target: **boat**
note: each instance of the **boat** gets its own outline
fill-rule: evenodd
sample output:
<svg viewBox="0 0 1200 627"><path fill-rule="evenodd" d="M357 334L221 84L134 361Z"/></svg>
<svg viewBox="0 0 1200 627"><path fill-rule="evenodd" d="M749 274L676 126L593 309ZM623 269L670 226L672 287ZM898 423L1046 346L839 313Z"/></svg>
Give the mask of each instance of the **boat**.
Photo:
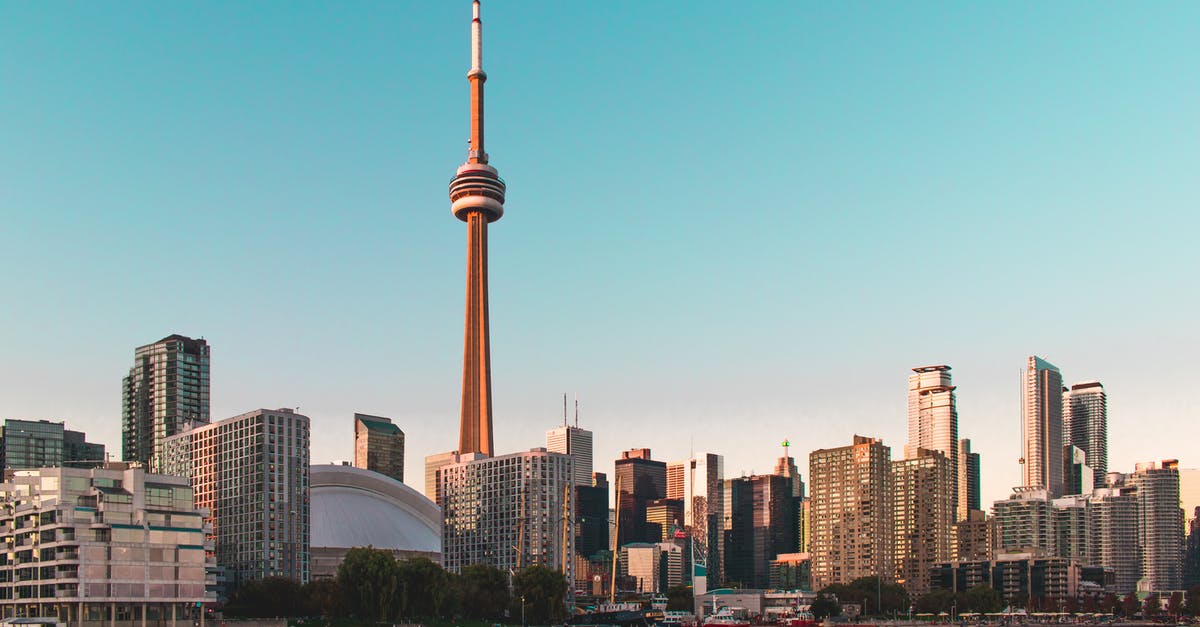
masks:
<svg viewBox="0 0 1200 627"><path fill-rule="evenodd" d="M729 607L720 607L717 612L707 617L700 623L701 627L751 627L750 619L738 617Z"/></svg>
<svg viewBox="0 0 1200 627"><path fill-rule="evenodd" d="M803 611L799 611L796 615L782 620L780 624L785 627L815 627L819 624L811 612Z"/></svg>

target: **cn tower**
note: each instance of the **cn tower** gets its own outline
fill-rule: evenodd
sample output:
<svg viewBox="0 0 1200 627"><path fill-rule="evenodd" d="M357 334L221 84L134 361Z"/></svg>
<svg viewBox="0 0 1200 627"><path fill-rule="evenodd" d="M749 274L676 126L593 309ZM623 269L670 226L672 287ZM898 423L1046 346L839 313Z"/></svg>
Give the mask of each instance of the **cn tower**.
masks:
<svg viewBox="0 0 1200 627"><path fill-rule="evenodd" d="M487 225L502 217L506 186L490 164L484 146L484 85L487 77L482 68L482 29L479 0L474 0L471 28L472 44L472 64L467 76L470 86L471 127L469 148L466 162L460 166L449 186L452 214L467 224L466 306L459 453L481 453L493 456L492 401L490 361L487 265Z"/></svg>

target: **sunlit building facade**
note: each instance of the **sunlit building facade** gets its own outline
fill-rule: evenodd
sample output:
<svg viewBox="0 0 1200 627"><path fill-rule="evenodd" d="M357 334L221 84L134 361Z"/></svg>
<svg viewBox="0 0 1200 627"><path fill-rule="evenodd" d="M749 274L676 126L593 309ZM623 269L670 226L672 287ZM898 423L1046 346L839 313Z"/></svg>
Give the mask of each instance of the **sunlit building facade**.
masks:
<svg viewBox="0 0 1200 627"><path fill-rule="evenodd" d="M1137 489L1139 520L1139 534L1142 553L1142 575L1149 590L1159 592L1178 590L1182 588L1182 560L1184 553L1183 514L1180 504L1178 464L1176 460L1166 460L1159 462L1136 463L1134 472L1128 479Z"/></svg>
<svg viewBox="0 0 1200 627"><path fill-rule="evenodd" d="M1063 410L1062 375L1057 367L1037 356L1030 356L1022 375L1022 471L1023 487L1046 489L1049 498L1056 498L1064 494L1063 461Z"/></svg>
<svg viewBox="0 0 1200 627"><path fill-rule="evenodd" d="M357 413L354 416L355 438L355 456L354 467L374 471L402 482L404 481L405 433L388 418Z"/></svg>
<svg viewBox="0 0 1200 627"><path fill-rule="evenodd" d="M1063 444L1076 447L1085 453L1085 462L1092 472L1091 484L1097 487L1103 487L1108 470L1107 435L1107 400L1103 386L1098 380L1073 384L1069 390L1063 392Z"/></svg>
<svg viewBox="0 0 1200 627"><path fill-rule="evenodd" d="M959 442L955 387L951 381L950 365L932 365L913 368L908 380L908 438L904 448L904 458L916 458L918 449L939 451L944 455L949 466L950 482L947 487L953 505L952 510L956 518L965 517L965 509L960 515L958 502L959 486Z"/></svg>
<svg viewBox="0 0 1200 627"><path fill-rule="evenodd" d="M590 486L592 482L593 464L593 435L591 431L574 426L565 425L546 431L546 447L548 451L569 455L574 459L575 473L573 481L575 486Z"/></svg>
<svg viewBox="0 0 1200 627"><path fill-rule="evenodd" d="M890 450L881 440L856 435L851 446L813 451L810 455L810 471L809 520L813 586L818 590L832 583L848 583L857 578L882 574L885 580L890 579L894 563L892 506L892 476L890 464Z"/></svg>
<svg viewBox="0 0 1200 627"><path fill-rule="evenodd" d="M194 339L178 335L172 335L156 342L135 349L135 363L122 383L122 453L124 461L139 463L160 472L162 467L153 459L160 453L163 440L183 430L186 424L210 422L210 349L205 339Z"/></svg>
<svg viewBox="0 0 1200 627"><path fill-rule="evenodd" d="M940 451L918 448L913 458L891 461L893 479L894 565L897 580L914 598L929 591L929 573L933 564L952 559L953 527L955 519L954 501L951 497L951 471L948 458Z"/></svg>

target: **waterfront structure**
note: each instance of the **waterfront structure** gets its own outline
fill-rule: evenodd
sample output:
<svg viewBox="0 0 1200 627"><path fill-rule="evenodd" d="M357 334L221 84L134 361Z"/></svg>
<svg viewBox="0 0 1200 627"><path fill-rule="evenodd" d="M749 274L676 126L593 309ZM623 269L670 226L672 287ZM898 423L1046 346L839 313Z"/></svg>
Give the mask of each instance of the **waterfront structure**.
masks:
<svg viewBox="0 0 1200 627"><path fill-rule="evenodd" d="M1139 533L1137 489L1124 483L1123 475L1112 473L1114 480L1112 486L1095 490L1089 499L1092 564L1110 570L1114 573L1113 592L1120 594L1127 594L1136 590L1141 574L1141 551Z"/></svg>
<svg viewBox="0 0 1200 627"><path fill-rule="evenodd" d="M405 433L388 418L358 413L354 414L355 455L354 466L360 468L380 473L401 482L404 481Z"/></svg>
<svg viewBox="0 0 1200 627"><path fill-rule="evenodd" d="M1164 460L1160 462L1146 462L1136 464L1134 473L1127 479L1136 487L1139 513L1139 536L1142 553L1142 575L1148 590L1156 592L1174 591L1182 588L1182 558L1184 553L1182 513L1180 506L1178 464L1176 460Z"/></svg>
<svg viewBox="0 0 1200 627"><path fill-rule="evenodd" d="M652 543L660 540L659 529L648 525L646 521L647 505L652 500L666 498L666 463L651 459L651 452L649 448L639 448L622 452L621 458L615 461L615 475L617 483L617 497L621 513L617 531L620 545L633 542Z"/></svg>
<svg viewBox="0 0 1200 627"><path fill-rule="evenodd" d="M139 467L116 463L100 468L51 468L15 471L0 487L0 543L7 548L0 562L0 616L55 617L62 624L158 624L191 621L198 606L216 601L214 564L205 551L211 548L201 511L195 505L187 478L149 474Z"/></svg>
<svg viewBox="0 0 1200 627"><path fill-rule="evenodd" d="M608 517L609 511L609 485L605 473L592 472L591 486L575 486L575 525L576 529L575 550L578 555L588 559L603 551L610 550Z"/></svg>
<svg viewBox="0 0 1200 627"><path fill-rule="evenodd" d="M921 596L929 590L929 573L933 564L951 559L955 513L949 459L940 451L917 448L909 459L891 461L893 490L894 568L896 579L913 597Z"/></svg>
<svg viewBox="0 0 1200 627"><path fill-rule="evenodd" d="M105 460L105 445L87 442L85 433L65 429L65 423L42 420L35 421L7 419L0 431L0 466L4 469L30 469L68 466L75 467L104 465Z"/></svg>
<svg viewBox="0 0 1200 627"><path fill-rule="evenodd" d="M1103 486L1108 469L1107 440L1107 400L1103 385L1098 381L1089 381L1074 384L1067 390L1063 390L1063 444L1076 447L1085 453L1085 464L1092 470L1091 484L1098 487Z"/></svg>
<svg viewBox="0 0 1200 627"><path fill-rule="evenodd" d="M259 409L214 423L196 426L163 440L163 466L169 474L189 477L195 492L196 506L209 510L208 521L212 528L218 565L224 569L233 589L245 581L277 576L286 577L305 583L310 579L310 479L309 471L310 419L287 408L273 410Z"/></svg>
<svg viewBox="0 0 1200 627"><path fill-rule="evenodd" d="M1088 569L1078 562L1063 558L1037 558L1026 554L1009 556L991 561L948 562L935 565L931 573L931 589L964 592L978 585L989 585L998 592L1005 605L1023 605L1031 599L1046 598L1058 601L1074 599L1090 584L1093 590L1103 586L1104 573L1098 569Z"/></svg>
<svg viewBox="0 0 1200 627"><path fill-rule="evenodd" d="M593 460L593 432L579 427L577 421L574 426L562 425L546 432L546 447L548 451L571 455L574 459L575 469L574 486L592 486Z"/></svg>
<svg viewBox="0 0 1200 627"><path fill-rule="evenodd" d="M210 347L204 339L194 339L175 334L135 349L135 363L122 383L122 455L124 461L140 463L156 471L162 470L154 459L161 451L162 440L182 431L186 424L210 422Z"/></svg>
<svg viewBox="0 0 1200 627"><path fill-rule="evenodd" d="M468 224L465 325L459 453L493 454L492 405L488 293L488 225L502 217L506 186L495 168L489 164L489 156L484 147L484 85L488 77L482 67L482 27L479 1L474 0L472 26L472 65L467 75L470 85L470 136L467 160L458 169L449 186L452 214Z"/></svg>
<svg viewBox="0 0 1200 627"><path fill-rule="evenodd" d="M1023 487L1046 489L1049 498L1056 498L1063 495L1063 408L1062 375L1056 366L1037 356L1029 356L1022 378L1022 455L1021 459Z"/></svg>
<svg viewBox="0 0 1200 627"><path fill-rule="evenodd" d="M539 564L561 571L571 582L574 564L574 534L570 527L574 517L574 505L570 497L574 479L573 457L537 448L530 451L490 457L477 453L460 454L455 462L442 466L437 473L441 484L443 521L442 536L443 565L451 572L459 572L463 567L474 564L490 564L505 572Z"/></svg>
<svg viewBox="0 0 1200 627"><path fill-rule="evenodd" d="M810 479L809 516L813 585L816 590L834 583L848 583L859 577L882 575L885 580L889 579L893 568L892 475L890 465L890 448L877 439L855 435L851 446L813 451L810 455Z"/></svg>
<svg viewBox="0 0 1200 627"><path fill-rule="evenodd" d="M909 459L916 458L918 449L939 451L944 455L949 466L950 478L949 490L953 505L952 510L956 519L960 518L958 500L959 466L961 462L959 454L958 421L955 388L951 381L951 367L947 365L933 365L913 368L908 380L908 438L904 448L904 458Z"/></svg>
<svg viewBox="0 0 1200 627"><path fill-rule="evenodd" d="M984 511L978 510L970 510L967 518L956 523L954 530L953 560L960 561L992 560L995 531L994 519L988 517Z"/></svg>
<svg viewBox="0 0 1200 627"><path fill-rule="evenodd" d="M981 477L980 454L971 451L971 439L959 439L958 493L957 510L956 520L968 520L970 511L981 510Z"/></svg>
<svg viewBox="0 0 1200 627"><path fill-rule="evenodd" d="M779 554L793 553L796 545L793 497L793 483L791 478L778 475L757 475L724 480L723 489L723 510L721 560L724 581L736 581L748 588L766 588L769 584L769 564Z"/></svg>
<svg viewBox="0 0 1200 627"><path fill-rule="evenodd" d="M314 465L309 468L310 487L311 561L310 572L312 579L333 578L350 548L367 546L389 551L397 558L425 557L436 562L441 562L441 511L433 502L412 488L392 477L372 471L346 465Z"/></svg>
<svg viewBox="0 0 1200 627"><path fill-rule="evenodd" d="M997 527L995 541L996 553L1027 553L1037 557L1049 557L1055 554L1051 509L1051 505L1047 490L1038 488L1019 488L1007 499L994 502L993 509Z"/></svg>

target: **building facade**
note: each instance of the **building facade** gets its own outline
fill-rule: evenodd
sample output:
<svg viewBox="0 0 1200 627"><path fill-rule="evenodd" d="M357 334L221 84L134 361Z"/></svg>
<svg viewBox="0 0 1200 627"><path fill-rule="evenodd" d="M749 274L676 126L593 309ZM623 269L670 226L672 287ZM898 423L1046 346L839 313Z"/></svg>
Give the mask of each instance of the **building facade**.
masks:
<svg viewBox="0 0 1200 627"><path fill-rule="evenodd" d="M192 490L185 478L148 474L141 468L129 468L127 464L111 464L105 468L53 468L17 471L0 486L0 538L7 550L0 554L0 617L27 616L54 617L64 624L80 624L82 620L110 624L114 621L148 622L190 620L200 604L216 601L215 578L202 512L195 507Z"/></svg>
<svg viewBox="0 0 1200 627"><path fill-rule="evenodd" d="M210 419L210 347L204 339L193 339L178 335L171 335L157 342L139 347L135 351L134 364L122 383L122 455L124 461L140 463L154 470L162 470L153 459L160 453L163 439L182 431L185 425L192 423L208 423Z"/></svg>
<svg viewBox="0 0 1200 627"><path fill-rule="evenodd" d="M1093 565L1112 570L1114 574L1113 592L1120 594L1127 594L1136 590L1141 574L1141 552L1138 516L1138 501L1135 487L1123 485L1123 481L1117 481L1115 486L1095 490L1089 500L1089 512L1092 541L1091 552Z"/></svg>
<svg viewBox="0 0 1200 627"><path fill-rule="evenodd" d="M959 439L959 451L957 520L968 520L970 511L981 510L981 477L980 454L972 452L970 439Z"/></svg>
<svg viewBox="0 0 1200 627"><path fill-rule="evenodd" d="M959 561L976 561L992 559L995 533L995 526L994 519L987 517L986 512L979 510L971 510L966 520L959 521L955 526L954 536L953 559Z"/></svg>
<svg viewBox="0 0 1200 627"><path fill-rule="evenodd" d="M893 569L892 473L890 466L890 450L881 440L856 435L851 446L813 451L810 455L810 471L809 522L813 585L818 590L832 583L848 583L859 577L881 575L888 580Z"/></svg>
<svg viewBox="0 0 1200 627"><path fill-rule="evenodd" d="M622 452L622 457L615 462L616 494L620 515L617 525L618 543L622 545L632 542L652 543L661 540L656 534L661 533L657 526L648 525L646 519L646 508L649 501L666 498L666 463L651 459L651 449L641 448Z"/></svg>
<svg viewBox="0 0 1200 627"><path fill-rule="evenodd" d="M260 409L214 423L195 427L165 439L163 445L163 464L168 474L190 477L197 505L209 511L208 521L212 528L217 564L224 569L233 588L248 580L259 580L274 576L288 577L305 584L310 578L310 476L309 471L310 423L308 418L284 407L276 410Z"/></svg>
<svg viewBox="0 0 1200 627"><path fill-rule="evenodd" d="M908 439L904 448L906 458L916 458L918 449L938 451L944 455L949 466L950 478L950 495L953 505L952 511L957 518L965 517L965 510L959 516L958 491L960 458L959 453L958 422L955 389L951 381L950 365L934 365L913 368L908 381Z"/></svg>
<svg viewBox="0 0 1200 627"><path fill-rule="evenodd" d="M929 591L929 574L933 564L946 561L952 558L955 511L952 493L951 469L947 457L940 451L918 448L912 458L892 461L894 544L894 566L895 578L914 598Z"/></svg>
<svg viewBox="0 0 1200 627"><path fill-rule="evenodd" d="M1063 467L1063 409L1062 376L1057 367L1037 356L1030 356L1022 376L1022 469L1023 487L1046 489L1050 498L1056 498L1064 494Z"/></svg>
<svg viewBox="0 0 1200 627"><path fill-rule="evenodd" d="M601 552L610 550L608 517L609 511L609 484L605 474L593 472L591 486L575 486L575 511L576 531L575 550L578 555L589 558Z"/></svg>
<svg viewBox="0 0 1200 627"><path fill-rule="evenodd" d="M593 460L593 433L588 430L565 424L546 432L546 449L551 452L570 455L574 459L575 469L574 485L579 486L592 486Z"/></svg>
<svg viewBox="0 0 1200 627"><path fill-rule="evenodd" d="M105 448L103 444L89 443L82 432L66 430L63 422L33 421L7 419L0 431L0 467L7 469L31 469L67 466L74 467L89 466L93 467L102 466L105 461Z"/></svg>
<svg viewBox="0 0 1200 627"><path fill-rule="evenodd" d="M668 463L667 498L684 500L684 524L690 535L695 563L706 570L705 584L720 582L720 567L717 549L723 511L722 503L724 472L723 456L711 453L699 453L686 460Z"/></svg>
<svg viewBox="0 0 1200 627"><path fill-rule="evenodd" d="M388 418L356 413L354 417L355 437L355 467L380 473L402 482L404 481L405 433Z"/></svg>
<svg viewBox="0 0 1200 627"><path fill-rule="evenodd" d="M1107 402L1105 390L1098 380L1073 384L1069 390L1063 392L1063 444L1075 447L1084 452L1086 465L1092 470L1091 484L1097 487L1103 487L1108 469L1107 460Z"/></svg>
<svg viewBox="0 0 1200 627"><path fill-rule="evenodd" d="M998 553L1026 553L1039 557L1047 557L1055 555L1054 536L1052 521L1051 503L1046 489L1022 488L1015 491L1008 499L994 502L993 509L996 527L995 548Z"/></svg>
<svg viewBox="0 0 1200 627"><path fill-rule="evenodd" d="M438 472L442 500L443 565L450 572L459 572L463 567L475 564L490 564L505 572L539 564L562 572L572 582L574 563L574 504L570 496L574 487L573 457L539 448L526 452L489 457L478 454L462 454L455 462L442 466Z"/></svg>
<svg viewBox="0 0 1200 627"><path fill-rule="evenodd" d="M1184 552L1183 515L1180 503L1178 464L1176 460L1166 460L1159 462L1136 463L1134 472L1128 479L1136 487L1139 516L1139 535L1142 554L1142 575L1148 590L1157 592L1174 591L1182 588L1182 560Z"/></svg>
<svg viewBox="0 0 1200 627"><path fill-rule="evenodd" d="M738 582L743 588L767 588L770 581L769 564L777 555L795 553L796 531L792 478L778 475L758 475L725 480L723 493L724 513L722 522L723 546L721 561L723 568L723 582Z"/></svg>

